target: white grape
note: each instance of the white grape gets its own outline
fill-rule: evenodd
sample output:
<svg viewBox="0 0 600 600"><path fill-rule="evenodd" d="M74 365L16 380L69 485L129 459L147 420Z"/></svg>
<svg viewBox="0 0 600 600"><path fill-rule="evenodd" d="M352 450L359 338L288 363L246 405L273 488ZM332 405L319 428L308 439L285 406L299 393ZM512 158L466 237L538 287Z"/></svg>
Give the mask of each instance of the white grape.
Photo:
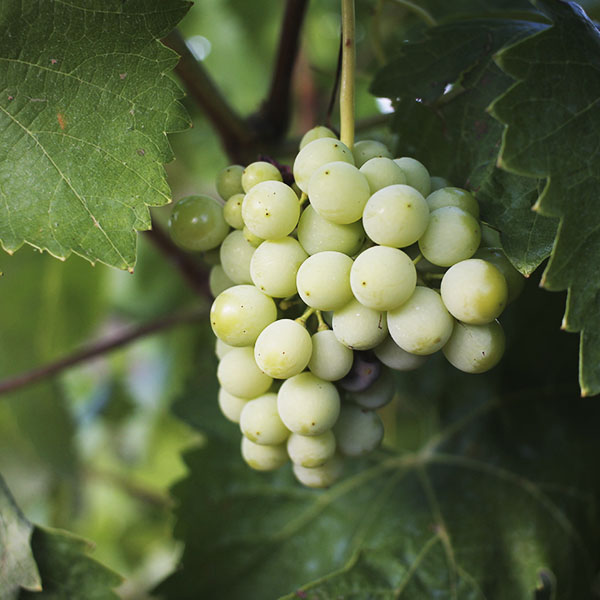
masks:
<svg viewBox="0 0 600 600"><path fill-rule="evenodd" d="M514 268L502 250L494 248L490 248L480 247L474 255L474 258L479 258L488 261L498 268L506 280L508 292L507 301L507 305L519 296L525 285L525 279L521 273Z"/></svg>
<svg viewBox="0 0 600 600"><path fill-rule="evenodd" d="M336 446L335 436L330 429L322 434L313 436L304 436L299 434L293 433L289 436L287 443L287 448L288 454L293 463L308 468L314 468L322 465L330 459L334 455Z"/></svg>
<svg viewBox="0 0 600 600"><path fill-rule="evenodd" d="M337 139L337 135L330 129L324 126L316 126L306 132L303 136L300 142L299 146L299 150L301 150L307 145L311 142L317 139L324 138L333 138Z"/></svg>
<svg viewBox="0 0 600 600"><path fill-rule="evenodd" d="M234 230L223 240L220 250L220 258L221 264L227 276L236 284L244 284L252 282L250 274L250 262L255 249L245 238L243 232L239 230Z"/></svg>
<svg viewBox="0 0 600 600"><path fill-rule="evenodd" d="M242 174L241 181L244 193L247 193L256 185L262 182L269 181L282 181L282 176L278 168L272 164L265 161L257 161L248 165L244 170Z"/></svg>
<svg viewBox="0 0 600 600"><path fill-rule="evenodd" d="M277 469L284 465L289 459L285 444L275 445L260 445L253 442L242 436L241 451L242 457L251 468L261 471L268 471Z"/></svg>
<svg viewBox="0 0 600 600"><path fill-rule="evenodd" d="M242 409L239 422L241 431L245 437L257 444L276 445L284 443L287 439L290 433L281 420L277 407L277 393L267 393L248 401Z"/></svg>
<svg viewBox="0 0 600 600"><path fill-rule="evenodd" d="M244 225L242 214L242 203L245 195L242 193L238 193L228 198L223 208L223 215L227 223L234 229L243 229Z"/></svg>
<svg viewBox="0 0 600 600"><path fill-rule="evenodd" d="M221 387L218 393L218 405L223 415L229 420L235 423L239 423L241 412L242 410L249 400L231 394Z"/></svg>
<svg viewBox="0 0 600 600"><path fill-rule="evenodd" d="M446 178L438 176L431 176L430 181L431 186L431 191L430 193L442 188L451 186L451 184Z"/></svg>
<svg viewBox="0 0 600 600"><path fill-rule="evenodd" d="M235 285L235 283L228 277L220 264L217 264L212 267L209 274L209 289L213 297L217 296L223 291Z"/></svg>
<svg viewBox="0 0 600 600"><path fill-rule="evenodd" d="M416 189L426 198L431 192L431 180L430 175L427 169L422 163L415 159L410 157L401 157L394 160L402 169L404 171L408 184Z"/></svg>
<svg viewBox="0 0 600 600"><path fill-rule="evenodd" d="M385 144L375 140L362 140L357 142L353 145L352 152L356 166L360 168L363 165L370 159L378 157L392 158L392 155Z"/></svg>
<svg viewBox="0 0 600 600"><path fill-rule="evenodd" d="M338 454L334 454L327 462L320 466L311 468L307 468L297 464L293 464L293 472L298 481L304 485L311 488L324 488L329 487L335 483L342 475L344 467L343 459Z"/></svg>
<svg viewBox="0 0 600 600"><path fill-rule="evenodd" d="M360 171L364 174L367 179L371 193L372 194L381 189L390 185L407 183L406 177L403 170L391 158L383 157L376 157L370 159L360 167Z"/></svg>
<svg viewBox="0 0 600 600"><path fill-rule="evenodd" d="M455 206L464 210L472 215L475 219L479 219L479 207L476 199L469 191L456 187L444 187L429 194L426 199L431 212L445 206Z"/></svg>
<svg viewBox="0 0 600 600"><path fill-rule="evenodd" d="M218 173L216 180L216 185L217 191L221 198L226 201L236 194L243 193L243 189L241 180L244 167L237 165L230 165Z"/></svg>
<svg viewBox="0 0 600 600"><path fill-rule="evenodd" d="M282 319L274 322L265 328L257 338L254 353L255 360L259 368L265 373L274 378L285 379L293 376L304 370L308 364L312 351L312 343L310 335L304 326L291 319Z"/></svg>
<svg viewBox="0 0 600 600"><path fill-rule="evenodd" d="M260 370L255 361L253 348L249 347L239 347L232 350L225 355L220 361L217 370L217 378L221 386L230 393L241 398L252 399L266 392L270 387L273 379Z"/></svg>
<svg viewBox="0 0 600 600"><path fill-rule="evenodd" d="M422 365L427 360L427 356L416 355L405 350L399 347L389 334L384 341L373 349L376 356L383 364L392 369L402 371L408 371L416 369Z"/></svg>
<svg viewBox="0 0 600 600"><path fill-rule="evenodd" d="M231 350L236 347L225 343L221 339L217 337L215 344L215 353L218 359L220 359Z"/></svg>
<svg viewBox="0 0 600 600"><path fill-rule="evenodd" d="M313 334L312 339L312 352L308 367L313 374L322 379L328 381L336 381L343 378L350 371L353 361L353 351L338 341L333 331L329 330L322 330Z"/></svg>
<svg viewBox="0 0 600 600"><path fill-rule="evenodd" d="M336 337L343 344L352 349L359 350L365 350L373 348L383 341L388 330L385 312L378 311L365 306L354 299L341 308L333 312L332 327Z"/></svg>
<svg viewBox="0 0 600 600"><path fill-rule="evenodd" d="M384 430L382 419L376 412L364 409L358 406L344 405L341 410L338 420L334 427L334 433L338 450L344 455L355 457L370 453L379 446L383 438Z"/></svg>
<svg viewBox="0 0 600 600"><path fill-rule="evenodd" d="M257 236L251 231L250 231L246 225L242 229L244 237L249 244L255 248L257 248L265 239Z"/></svg>

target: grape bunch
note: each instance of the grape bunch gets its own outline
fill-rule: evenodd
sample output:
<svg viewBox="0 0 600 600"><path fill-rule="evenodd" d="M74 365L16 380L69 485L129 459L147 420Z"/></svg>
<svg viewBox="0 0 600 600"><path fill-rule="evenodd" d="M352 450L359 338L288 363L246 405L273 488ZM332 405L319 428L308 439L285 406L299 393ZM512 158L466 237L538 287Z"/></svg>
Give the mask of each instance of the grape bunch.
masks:
<svg viewBox="0 0 600 600"><path fill-rule="evenodd" d="M441 351L452 366L469 373L481 373L496 365L504 352L505 336L497 318L522 287L523 279L498 248L497 234L480 222L477 202L472 194L430 174L422 163L410 157L394 158L386 146L374 140L359 141L350 150L326 127L316 127L305 134L293 165L293 182L277 165L264 161L226 167L218 176L215 187L225 204L207 196L189 196L175 204L169 223L172 239L186 250L208 251L219 247L219 262L211 268L210 287L215 298L210 311L211 326L217 338L219 405L224 416L239 425L242 434L241 453L248 465L258 470L275 470L291 459L296 478L308 487L329 487L341 474L345 458L368 454L380 445L385 430L378 410L391 401L395 392L391 370L412 370L422 365L429 355Z"/></svg>

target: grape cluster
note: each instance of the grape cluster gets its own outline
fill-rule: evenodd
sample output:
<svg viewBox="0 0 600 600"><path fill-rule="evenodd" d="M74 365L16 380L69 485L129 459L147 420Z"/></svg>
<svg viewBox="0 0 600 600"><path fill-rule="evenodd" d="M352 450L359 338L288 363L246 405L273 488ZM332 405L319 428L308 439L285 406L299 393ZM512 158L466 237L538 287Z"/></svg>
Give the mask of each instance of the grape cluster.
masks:
<svg viewBox="0 0 600 600"><path fill-rule="evenodd" d="M375 449L383 439L384 427L377 410L392 400L394 387L390 369L409 370L419 367L428 356L440 350L454 367L470 373L480 373L495 366L504 352L505 338L497 317L519 292L524 280L497 247L493 231L480 223L478 205L472 194L430 174L420 162L408 157L394 159L386 146L374 140L358 141L350 151L328 128L318 126L305 134L293 165L293 184L284 183L281 169L267 161L226 167L218 176L216 185L224 204L207 196L190 196L176 203L168 226L174 241L186 249L204 251L219 247L219 263L211 269L210 286L215 298L210 311L211 326L217 338L219 405L226 418L239 424L242 434L241 455L250 466L259 470L276 469L291 459L297 480L310 487L327 487L341 475L344 457L358 457Z"/></svg>

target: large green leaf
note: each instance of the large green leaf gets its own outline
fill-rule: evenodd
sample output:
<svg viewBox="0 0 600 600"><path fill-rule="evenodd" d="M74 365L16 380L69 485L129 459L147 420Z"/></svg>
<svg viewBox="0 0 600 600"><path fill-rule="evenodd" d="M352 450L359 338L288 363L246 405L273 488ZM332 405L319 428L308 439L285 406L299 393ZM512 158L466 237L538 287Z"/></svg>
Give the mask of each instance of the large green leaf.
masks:
<svg viewBox="0 0 600 600"><path fill-rule="evenodd" d="M159 0L78 0L71 2L40 0L24 3L17 0L4 0L0 5L0 24L4 33L0 45L0 243L10 253L26 243L65 259L72 251L90 260L131 269L135 262L136 231L150 228L149 207L167 203L171 199L162 164L173 158L165 133L189 126L187 115L177 100L181 93L168 74L178 60L175 54L156 40L170 31L187 11L189 3L179 0L166 3Z"/></svg>
<svg viewBox="0 0 600 600"><path fill-rule="evenodd" d="M20 511L1 476L0 477L0 597L7 600L15 598L19 589L23 588L33 590L41 589L40 578L30 546L30 538L33 527Z"/></svg>
<svg viewBox="0 0 600 600"><path fill-rule="evenodd" d="M519 270L528 275L549 255L556 228L555 221L533 214L531 206L537 197L538 183L528 178L502 172L495 168L503 127L487 113L487 106L511 84L512 80L497 67L493 61L494 53L506 45L546 28L545 24L502 19L477 19L451 23L430 29L422 41L403 45L398 57L390 61L376 76L372 86L373 93L394 99L396 112L392 127L399 139L397 150L399 154L414 156L423 162L432 174L445 176L455 185L466 187L475 191L481 206L483 219L500 231L503 245L508 257Z"/></svg>
<svg viewBox="0 0 600 600"><path fill-rule="evenodd" d="M500 156L501 167L521 175L549 179L534 208L538 214L560 218L560 225L550 260L541 283L549 290L570 290L563 325L568 331L581 331L580 385L584 395L600 394L600 280L596 277L600 258L599 210L600 152L597 141L600 134L600 69L598 65L600 54L600 35L596 26L576 4L557 0L542 0L535 3L555 22L553 27L501 51L498 56L498 63L506 72L519 81L493 105L493 114L508 126L504 136Z"/></svg>

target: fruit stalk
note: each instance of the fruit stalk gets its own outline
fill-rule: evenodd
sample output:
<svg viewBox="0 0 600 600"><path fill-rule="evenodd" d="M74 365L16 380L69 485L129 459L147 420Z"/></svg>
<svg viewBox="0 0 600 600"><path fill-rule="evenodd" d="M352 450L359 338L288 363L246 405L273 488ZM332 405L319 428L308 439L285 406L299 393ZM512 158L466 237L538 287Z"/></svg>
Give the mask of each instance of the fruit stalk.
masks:
<svg viewBox="0 0 600 600"><path fill-rule="evenodd" d="M355 13L354 0L342 0L342 61L340 95L340 139L348 148L352 148L354 141L354 133L355 123L354 118L355 104Z"/></svg>

